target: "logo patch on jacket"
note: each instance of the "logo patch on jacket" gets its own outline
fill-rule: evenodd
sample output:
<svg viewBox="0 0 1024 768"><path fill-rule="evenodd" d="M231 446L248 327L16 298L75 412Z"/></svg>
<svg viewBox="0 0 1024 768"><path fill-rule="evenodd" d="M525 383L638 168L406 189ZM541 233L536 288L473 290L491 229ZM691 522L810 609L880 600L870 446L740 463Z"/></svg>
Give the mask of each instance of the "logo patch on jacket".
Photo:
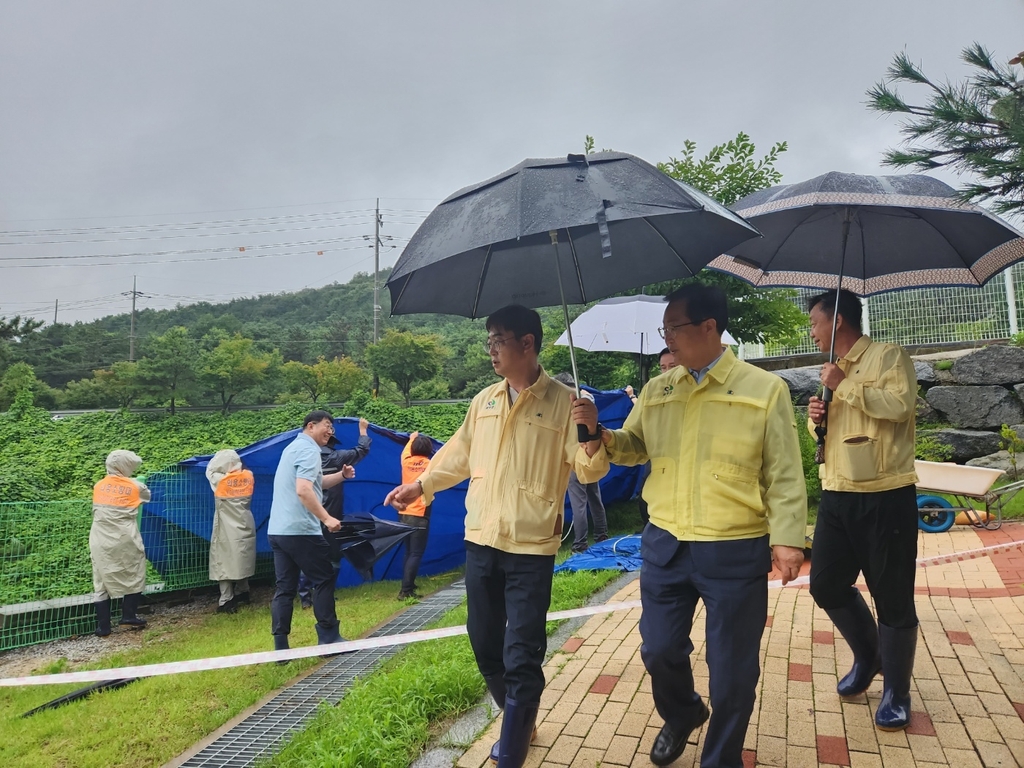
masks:
<svg viewBox="0 0 1024 768"><path fill-rule="evenodd" d="M487 402L485 406L485 410L491 410L495 408L497 404L496 399L492 399Z"/></svg>

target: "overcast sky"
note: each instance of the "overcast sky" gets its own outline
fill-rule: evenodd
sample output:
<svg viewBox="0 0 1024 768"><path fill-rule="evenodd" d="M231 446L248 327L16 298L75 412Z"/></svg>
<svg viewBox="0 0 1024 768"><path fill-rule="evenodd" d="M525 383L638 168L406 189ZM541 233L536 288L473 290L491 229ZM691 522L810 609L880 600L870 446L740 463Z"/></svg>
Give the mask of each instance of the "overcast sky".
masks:
<svg viewBox="0 0 1024 768"><path fill-rule="evenodd" d="M348 279L354 272L372 270L373 199L380 197L388 243L381 265L391 265L425 212L449 193L529 158L581 152L584 136L655 163L679 153L685 139L696 140L700 152L745 130L764 151L781 139L791 146L778 165L788 183L833 170L882 174L881 153L899 141L897 122L866 110L865 91L881 78L896 52L904 50L933 78L961 79L968 71L958 54L976 40L1005 62L1024 47L1024 0L860 0L853 2L735 0L731 2L556 2L294 2L62 2L0 0L0 315L29 315L52 321L55 299L60 322L84 320L127 310L134 274L146 308L292 290Z"/></svg>

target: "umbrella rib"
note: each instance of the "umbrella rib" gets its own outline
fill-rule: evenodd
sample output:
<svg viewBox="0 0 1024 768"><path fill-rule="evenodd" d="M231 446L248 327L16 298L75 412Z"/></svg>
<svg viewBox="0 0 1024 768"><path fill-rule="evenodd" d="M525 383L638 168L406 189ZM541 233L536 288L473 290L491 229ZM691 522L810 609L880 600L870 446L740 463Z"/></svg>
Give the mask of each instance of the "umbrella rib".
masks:
<svg viewBox="0 0 1024 768"><path fill-rule="evenodd" d="M574 242L568 226L565 230L570 247L570 250L572 255L574 268L576 272L582 303L587 303L586 293L584 287Z"/></svg>
<svg viewBox="0 0 1024 768"><path fill-rule="evenodd" d="M816 213L824 209L809 205L807 214L794 226L790 228L789 232L779 245L773 252L770 257L762 267L762 271L767 275L769 271L769 266L789 240L804 223Z"/></svg>
<svg viewBox="0 0 1024 768"><path fill-rule="evenodd" d="M493 244L489 244L485 254L481 271L478 281L477 289L474 298L471 317L476 318L484 280L486 276L489 266Z"/></svg>
<svg viewBox="0 0 1024 768"><path fill-rule="evenodd" d="M692 278L695 274L692 269L686 262L676 249L653 224L649 221L648 217L640 217L642 221L646 223L675 255L687 270Z"/></svg>

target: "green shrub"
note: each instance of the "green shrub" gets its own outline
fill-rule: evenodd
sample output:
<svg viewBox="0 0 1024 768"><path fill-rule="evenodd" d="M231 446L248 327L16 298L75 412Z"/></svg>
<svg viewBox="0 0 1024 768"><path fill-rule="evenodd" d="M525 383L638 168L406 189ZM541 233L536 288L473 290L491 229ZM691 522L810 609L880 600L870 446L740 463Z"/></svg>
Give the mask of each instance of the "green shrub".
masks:
<svg viewBox="0 0 1024 768"><path fill-rule="evenodd" d="M817 505L821 497L821 484L818 472L819 465L814 460L816 448L816 439L809 431L806 426L807 422L807 407L798 407L796 411L797 417L797 431L800 443L802 463L805 479L808 503L812 507Z"/></svg>
<svg viewBox="0 0 1024 768"><path fill-rule="evenodd" d="M953 454L953 447L940 442L930 435L918 432L915 439L915 457L920 460L925 461L942 462L949 461Z"/></svg>

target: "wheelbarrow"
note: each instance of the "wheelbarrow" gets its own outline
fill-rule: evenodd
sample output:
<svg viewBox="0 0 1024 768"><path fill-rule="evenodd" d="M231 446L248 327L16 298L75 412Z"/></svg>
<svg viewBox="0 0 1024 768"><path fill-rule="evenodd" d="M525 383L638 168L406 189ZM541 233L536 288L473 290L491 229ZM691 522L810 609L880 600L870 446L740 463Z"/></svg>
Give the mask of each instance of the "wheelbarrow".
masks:
<svg viewBox="0 0 1024 768"><path fill-rule="evenodd" d="M979 528L994 530L1001 526L1003 505L1011 500L1024 486L1023 480L992 489L993 484L1004 474L1003 470L946 463L916 460L914 465L919 479L917 502L919 512L918 525L920 530L937 533L947 531L958 521ZM935 493L953 496L955 504L940 496Z"/></svg>

